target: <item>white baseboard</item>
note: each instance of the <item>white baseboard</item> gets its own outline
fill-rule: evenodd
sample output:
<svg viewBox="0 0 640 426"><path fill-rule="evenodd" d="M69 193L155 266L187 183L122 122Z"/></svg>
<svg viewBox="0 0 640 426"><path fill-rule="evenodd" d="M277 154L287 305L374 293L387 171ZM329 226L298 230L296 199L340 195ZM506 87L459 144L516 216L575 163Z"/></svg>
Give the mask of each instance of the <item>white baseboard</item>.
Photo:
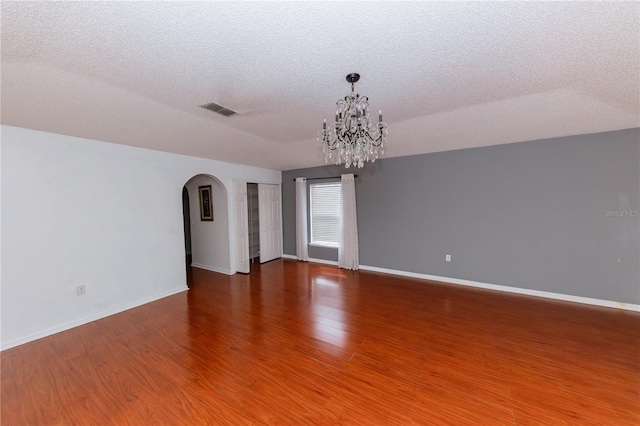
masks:
<svg viewBox="0 0 640 426"><path fill-rule="evenodd" d="M188 290L187 286L183 286L157 294L153 296L137 300L137 301L123 305L72 321L53 327L19 338L6 342L2 342L0 351L8 349L27 343L64 331L128 310Z"/></svg>
<svg viewBox="0 0 640 426"><path fill-rule="evenodd" d="M416 273L364 265L360 265L361 270L376 272L440 282L512 293L546 298L585 304L626 310L640 312L640 305L628 303L590 298L536 290L492 284L460 279ZM309 259L310 262L333 265L337 266L337 262L318 259ZM297 259L296 256L287 255L282 256L289 259Z"/></svg>
<svg viewBox="0 0 640 426"><path fill-rule="evenodd" d="M472 281L468 280L445 277L402 271L363 265L360 265L360 269L368 271L378 272L402 276L442 282L492 290L546 298L592 305L600 306L640 312L640 305L620 302L597 299L536 290L513 287Z"/></svg>
<svg viewBox="0 0 640 426"><path fill-rule="evenodd" d="M220 268L213 267L192 262L191 266L197 268L206 270L223 274L228 275L234 275L231 271Z"/></svg>

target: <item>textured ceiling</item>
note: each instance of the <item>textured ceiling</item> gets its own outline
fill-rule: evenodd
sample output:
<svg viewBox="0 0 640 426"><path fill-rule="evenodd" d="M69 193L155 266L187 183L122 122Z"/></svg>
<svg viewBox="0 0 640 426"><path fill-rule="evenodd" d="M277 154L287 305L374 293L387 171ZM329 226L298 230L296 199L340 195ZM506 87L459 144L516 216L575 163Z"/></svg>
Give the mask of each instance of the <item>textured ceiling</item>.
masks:
<svg viewBox="0 0 640 426"><path fill-rule="evenodd" d="M6 124L189 155L283 170L325 164L316 136L324 117L331 119L336 101L350 91L344 75L358 71L362 77L355 89L369 98L373 111L382 108L390 129L386 157L498 144L635 127L639 126L640 2L335 2L1 2L1 122ZM217 102L239 113L226 118L198 107L207 102Z"/></svg>

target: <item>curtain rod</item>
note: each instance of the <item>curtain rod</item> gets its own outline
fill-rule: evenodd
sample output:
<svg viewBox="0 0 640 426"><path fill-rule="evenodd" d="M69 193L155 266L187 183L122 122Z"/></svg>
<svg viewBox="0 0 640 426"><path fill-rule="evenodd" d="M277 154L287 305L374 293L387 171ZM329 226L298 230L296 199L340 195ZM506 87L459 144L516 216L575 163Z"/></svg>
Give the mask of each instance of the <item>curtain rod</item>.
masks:
<svg viewBox="0 0 640 426"><path fill-rule="evenodd" d="M331 177L327 177L309 178L304 178L307 180L314 180L331 179L339 179L342 177L340 176L335 176ZM354 175L354 178L357 178L358 176L359 175ZM294 178L293 181L296 181L296 178Z"/></svg>

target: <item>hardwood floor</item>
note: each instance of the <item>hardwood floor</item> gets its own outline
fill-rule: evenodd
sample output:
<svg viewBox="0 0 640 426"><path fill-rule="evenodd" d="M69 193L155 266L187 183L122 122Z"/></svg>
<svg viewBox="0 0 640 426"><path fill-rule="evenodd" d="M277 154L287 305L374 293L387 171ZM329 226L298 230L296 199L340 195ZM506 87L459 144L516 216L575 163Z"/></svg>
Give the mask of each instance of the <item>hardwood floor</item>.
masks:
<svg viewBox="0 0 640 426"><path fill-rule="evenodd" d="M630 312L442 284L369 272L350 272L330 266L279 260L253 268L251 275L226 276L193 268L189 291L37 341L1 352L1 425L75 424L79 425L216 424L302 424L405 425L409 424L496 425L640 425L640 314Z"/></svg>

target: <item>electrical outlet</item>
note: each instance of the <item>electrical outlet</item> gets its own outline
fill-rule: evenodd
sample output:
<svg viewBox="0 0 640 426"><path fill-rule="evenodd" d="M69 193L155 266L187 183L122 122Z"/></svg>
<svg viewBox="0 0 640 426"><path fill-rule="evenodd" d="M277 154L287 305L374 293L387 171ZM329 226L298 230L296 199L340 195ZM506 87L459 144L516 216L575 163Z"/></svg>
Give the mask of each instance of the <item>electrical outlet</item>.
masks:
<svg viewBox="0 0 640 426"><path fill-rule="evenodd" d="M446 262L451 262L451 255L447 254L445 257Z"/></svg>
<svg viewBox="0 0 640 426"><path fill-rule="evenodd" d="M85 285L80 285L76 287L76 292L78 296L83 295L86 293Z"/></svg>

